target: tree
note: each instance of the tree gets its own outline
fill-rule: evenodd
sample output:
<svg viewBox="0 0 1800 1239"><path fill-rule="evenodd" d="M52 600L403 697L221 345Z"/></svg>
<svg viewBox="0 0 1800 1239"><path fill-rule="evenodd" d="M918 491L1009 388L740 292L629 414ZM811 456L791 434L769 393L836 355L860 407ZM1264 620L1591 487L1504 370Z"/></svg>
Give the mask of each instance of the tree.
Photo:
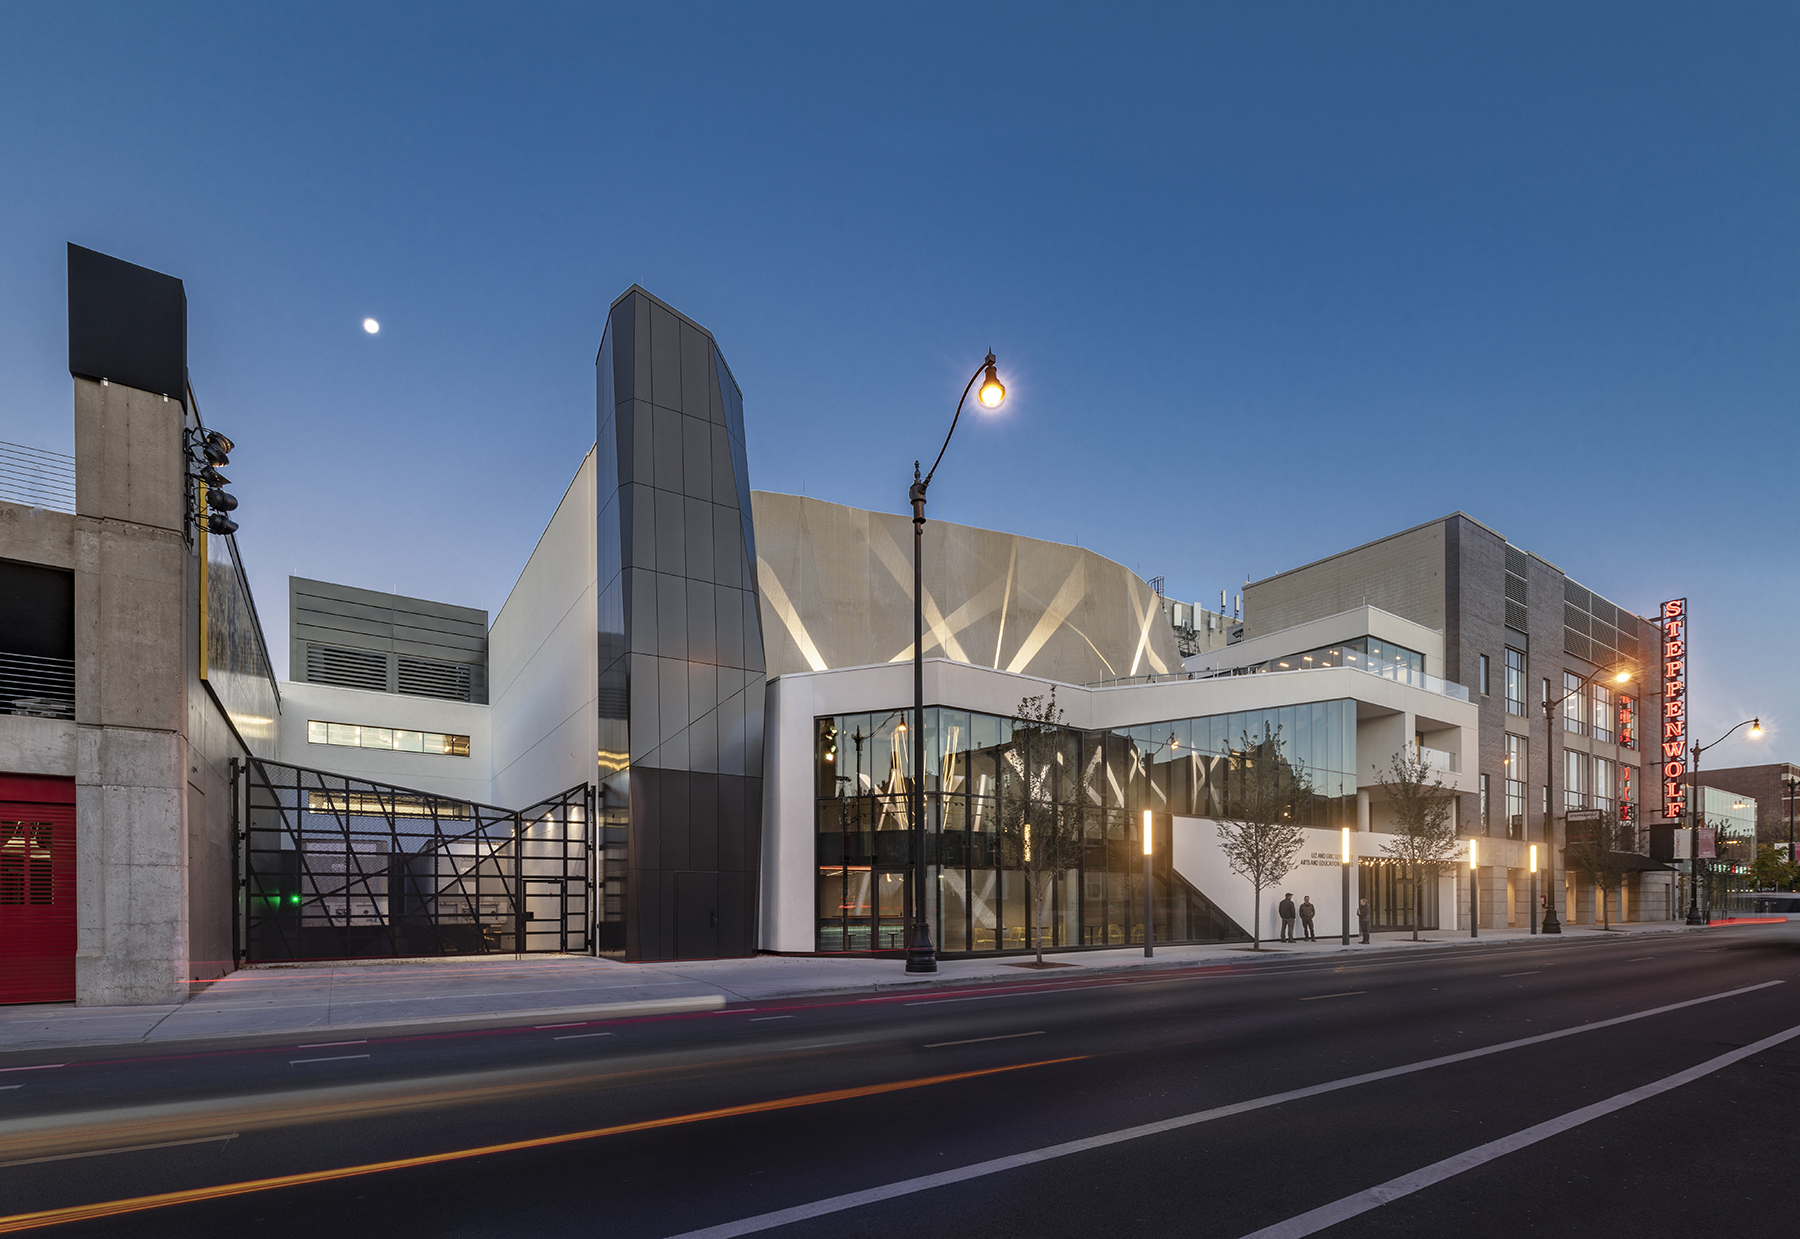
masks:
<svg viewBox="0 0 1800 1239"><path fill-rule="evenodd" d="M1305 840L1304 831L1295 822L1301 804L1311 799L1312 787L1304 771L1296 768L1286 756L1280 730L1265 723L1260 739L1246 732L1227 758L1227 798L1218 828L1219 844L1230 868L1253 883L1253 950L1260 950L1260 894L1286 878Z"/></svg>
<svg viewBox="0 0 1800 1239"><path fill-rule="evenodd" d="M1037 966L1042 968L1045 912L1056 883L1080 865L1089 810L1080 798L1074 763L1065 758L1074 734L1062 725L1063 711L1056 705L1054 687L1048 695L1022 698L1013 724L1011 744L1003 756L1000 831L1005 866L1022 871L1031 903Z"/></svg>
<svg viewBox="0 0 1800 1239"><path fill-rule="evenodd" d="M1424 869L1453 859L1458 845L1451 813L1455 794L1423 759L1396 752L1392 758L1388 774L1376 769L1377 778L1387 800L1392 816L1392 841L1382 845L1383 851L1410 867L1415 890L1410 917L1413 941L1419 941L1419 887Z"/></svg>
<svg viewBox="0 0 1800 1239"><path fill-rule="evenodd" d="M1636 860L1630 854L1636 846L1636 832L1630 823L1621 821L1612 813L1603 811L1599 820L1569 823L1564 861L1569 869L1586 874L1593 881L1600 904L1603 928L1610 929L1610 897L1616 893L1626 873L1636 868Z"/></svg>
<svg viewBox="0 0 1800 1239"><path fill-rule="evenodd" d="M1791 889L1797 877L1800 877L1800 869L1785 857L1786 845L1762 844L1750 871L1757 889L1768 890Z"/></svg>

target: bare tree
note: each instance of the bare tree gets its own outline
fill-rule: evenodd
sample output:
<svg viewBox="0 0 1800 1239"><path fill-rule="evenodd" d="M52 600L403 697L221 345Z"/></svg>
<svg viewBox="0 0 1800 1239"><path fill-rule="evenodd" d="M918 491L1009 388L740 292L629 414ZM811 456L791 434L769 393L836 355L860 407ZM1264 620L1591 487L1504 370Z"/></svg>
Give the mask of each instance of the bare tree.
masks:
<svg viewBox="0 0 1800 1239"><path fill-rule="evenodd" d="M1261 738L1254 738L1246 731L1227 759L1226 803L1218 827L1219 844L1230 868L1253 883L1253 950L1260 950L1260 894L1285 879L1305 841L1304 830L1295 823L1301 807L1312 795L1311 784L1304 771L1296 768L1286 757L1280 730L1265 723Z"/></svg>
<svg viewBox="0 0 1800 1239"><path fill-rule="evenodd" d="M1457 846L1452 810L1455 794L1422 758L1396 752L1385 775L1376 767L1377 779L1385 795L1393 818L1392 841L1382 845L1384 851L1411 868L1414 896L1409 917L1414 941L1419 941L1419 917L1424 869L1454 859Z"/></svg>
<svg viewBox="0 0 1800 1239"><path fill-rule="evenodd" d="M1004 754L1001 776L1001 838L1005 865L1023 872L1031 905L1037 967L1043 967L1045 913L1057 882L1080 864L1089 809L1079 797L1074 759L1068 753L1075 735L1063 726L1063 712L1056 704L1054 687L1048 695L1022 698L1013 724L1011 745Z"/></svg>
<svg viewBox="0 0 1800 1239"><path fill-rule="evenodd" d="M1565 863L1569 869L1589 876L1596 889L1604 929L1610 929L1610 899L1620 888L1624 875L1636 868L1637 861L1630 854L1636 844L1636 832L1630 823L1620 821L1613 813L1602 811L1600 819L1577 822L1569 825L1565 850Z"/></svg>

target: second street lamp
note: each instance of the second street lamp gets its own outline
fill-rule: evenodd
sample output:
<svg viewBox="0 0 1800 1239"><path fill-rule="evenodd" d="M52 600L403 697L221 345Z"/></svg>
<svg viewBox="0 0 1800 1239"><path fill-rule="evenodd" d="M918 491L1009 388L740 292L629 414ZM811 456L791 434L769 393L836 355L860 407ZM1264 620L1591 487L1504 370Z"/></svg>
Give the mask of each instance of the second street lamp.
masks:
<svg viewBox="0 0 1800 1239"><path fill-rule="evenodd" d="M948 432L931 470L921 477L918 460L908 497L915 527L913 600L914 606L914 705L911 743L912 777L909 800L912 842L912 901L905 970L909 973L936 973L937 965L930 929L926 893L926 838L923 789L924 751L922 652L923 636L922 583L922 545L928 487L953 435L969 393L979 378L982 382L977 401L988 409L998 408L1005 398L1005 388L996 375L996 358L991 351L966 384Z"/></svg>
<svg viewBox="0 0 1800 1239"><path fill-rule="evenodd" d="M1557 733L1554 716L1556 711L1572 697L1585 691L1596 678L1607 675L1616 683L1623 683L1632 679L1636 669L1625 663L1616 663L1590 673L1560 697L1554 699L1546 692L1543 703L1546 724L1545 751L1547 762L1546 794L1554 781L1555 751L1552 741ZM1544 826L1546 851L1545 906L1542 921L1542 934L1560 935L1563 929L1558 915L1555 885L1555 822L1553 805L1547 802L1544 807Z"/></svg>
<svg viewBox="0 0 1800 1239"><path fill-rule="evenodd" d="M1687 925L1704 925L1710 922L1710 894L1707 914L1701 914L1698 903L1698 890L1702 872L1699 842L1701 789L1699 781L1700 759L1703 754L1734 734L1739 729L1749 725L1748 738L1760 740L1762 733L1759 717L1737 723L1716 740L1703 746L1696 741L1691 748L1692 762L1688 780L1689 810L1691 834L1690 861L1690 904L1686 919Z"/></svg>

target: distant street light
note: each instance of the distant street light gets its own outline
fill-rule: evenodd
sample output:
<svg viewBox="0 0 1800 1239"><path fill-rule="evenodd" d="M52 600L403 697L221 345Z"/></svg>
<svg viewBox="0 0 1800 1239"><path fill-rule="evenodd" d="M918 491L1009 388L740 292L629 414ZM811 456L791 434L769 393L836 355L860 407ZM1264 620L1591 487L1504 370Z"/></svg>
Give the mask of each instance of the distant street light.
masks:
<svg viewBox="0 0 1800 1239"><path fill-rule="evenodd" d="M1710 899L1707 915L1702 915L1698 907L1698 890L1702 872L1698 833L1700 826L1700 759L1703 753L1727 739L1740 728L1749 725L1748 738L1760 739L1763 734L1758 717L1736 724L1716 740L1704 746L1696 742L1691 746L1692 761L1689 779L1689 810L1691 834L1690 871L1690 905L1686 920L1689 926L1709 924L1710 918Z"/></svg>

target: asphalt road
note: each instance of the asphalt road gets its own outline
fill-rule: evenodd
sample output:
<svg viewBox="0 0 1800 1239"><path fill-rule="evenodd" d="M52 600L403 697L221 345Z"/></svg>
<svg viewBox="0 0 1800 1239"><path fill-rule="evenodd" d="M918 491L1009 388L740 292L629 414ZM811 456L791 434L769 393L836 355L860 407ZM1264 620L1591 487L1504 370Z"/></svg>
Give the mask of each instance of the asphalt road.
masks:
<svg viewBox="0 0 1800 1239"><path fill-rule="evenodd" d="M400 1031L330 1045L272 1038L0 1056L0 1233L43 1227L71 1236L603 1236L618 1239L762 1233L786 1239L859 1236L1376 1235L1668 1235L1707 1232L1794 1233L1792 1165L1800 1116L1800 924L1543 946L1518 944L1334 960L1258 963L1071 980L1064 971L1022 972L1016 985L738 1006L724 1012L543 1027Z"/></svg>

